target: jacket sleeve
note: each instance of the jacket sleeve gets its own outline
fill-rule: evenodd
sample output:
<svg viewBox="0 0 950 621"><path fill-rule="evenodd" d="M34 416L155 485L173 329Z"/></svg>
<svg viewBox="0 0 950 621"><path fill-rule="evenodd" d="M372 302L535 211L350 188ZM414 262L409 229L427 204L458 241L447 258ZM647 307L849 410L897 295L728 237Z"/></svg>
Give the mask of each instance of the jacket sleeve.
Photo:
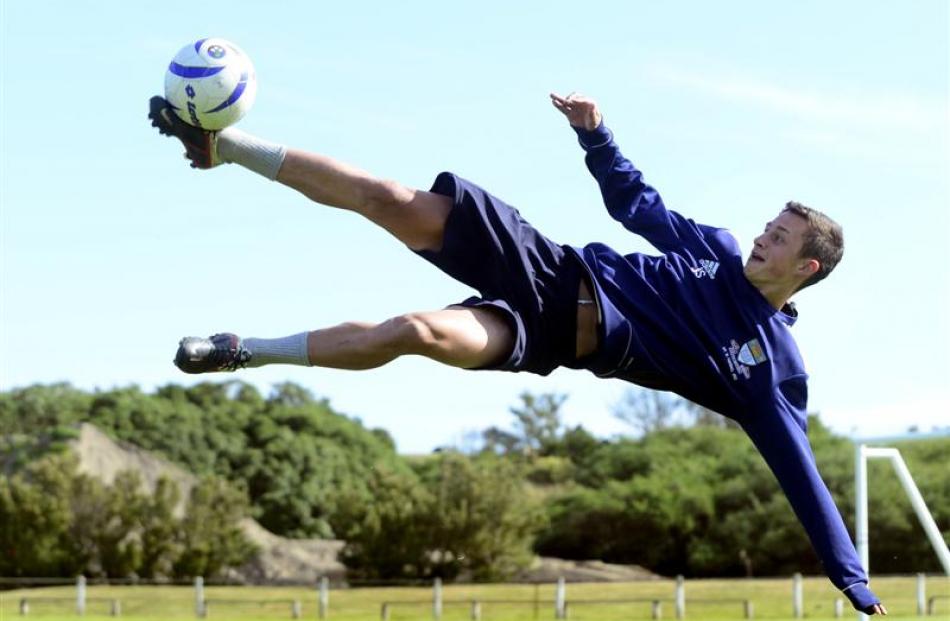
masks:
<svg viewBox="0 0 950 621"><path fill-rule="evenodd" d="M655 247L664 253L686 249L705 254L707 247L704 237L704 227L699 225L675 212L668 210L656 189L644 182L642 173L621 153L611 131L602 123L599 127L591 131L575 127L579 142L586 153L585 163L598 184L607 210L611 217L622 224L626 229L643 237Z"/></svg>
<svg viewBox="0 0 950 621"><path fill-rule="evenodd" d="M789 399L795 401L804 396L805 383L803 378L788 379L776 402L778 406L771 411L761 409L741 423L774 474L806 532L832 583L848 597L855 609L865 611L880 601L868 587L868 581L843 520L817 468L812 450L807 438L804 409L797 409Z"/></svg>

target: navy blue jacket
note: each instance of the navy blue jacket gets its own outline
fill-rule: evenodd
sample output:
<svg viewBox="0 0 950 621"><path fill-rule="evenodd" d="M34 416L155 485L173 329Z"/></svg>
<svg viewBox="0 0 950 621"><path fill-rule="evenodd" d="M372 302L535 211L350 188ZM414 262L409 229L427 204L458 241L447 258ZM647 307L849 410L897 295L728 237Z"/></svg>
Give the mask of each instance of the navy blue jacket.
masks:
<svg viewBox="0 0 950 621"><path fill-rule="evenodd" d="M777 311L743 274L743 260L737 241L727 230L699 224L667 209L657 191L643 181L641 173L622 155L609 130L602 125L593 131L577 130L587 166L599 184L609 214L629 230L643 237L662 253L656 257L638 253L623 255L600 243L572 249L588 270L601 312L600 348L584 363L589 370L602 377L615 377L651 388L670 391L739 422L775 474L832 581L860 611L880 602L867 586L867 579L842 519L818 471L806 434L807 373L790 329L798 314L789 306Z"/></svg>

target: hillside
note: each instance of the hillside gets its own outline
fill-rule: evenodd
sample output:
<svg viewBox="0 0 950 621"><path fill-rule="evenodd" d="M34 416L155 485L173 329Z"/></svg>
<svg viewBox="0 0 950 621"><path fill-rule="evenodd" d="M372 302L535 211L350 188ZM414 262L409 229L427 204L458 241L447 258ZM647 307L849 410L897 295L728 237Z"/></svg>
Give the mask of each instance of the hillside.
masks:
<svg viewBox="0 0 950 621"><path fill-rule="evenodd" d="M345 566L336 558L344 543L338 540L304 539L291 539L272 534L253 519L245 518L241 523L244 535L260 549L251 561L229 573L228 578L251 583L273 583L278 582L311 583L325 575L336 581L341 581L345 574ZM81 423L78 438L70 443L70 449L79 458L79 471L111 484L119 472L130 470L138 472L147 491L152 493L161 476L170 479L178 485L182 497L176 512L183 512L185 499L196 483L196 477L175 464L129 443L114 441L92 424Z"/></svg>
<svg viewBox="0 0 950 621"><path fill-rule="evenodd" d="M338 540L306 539L290 539L273 534L252 519L246 517L241 523L244 535L260 549L251 561L229 573L227 578L248 583L312 583L325 575L337 582L344 580L346 569L337 557L345 542ZM161 476L177 483L184 500L196 483L196 477L175 464L129 443L114 441L93 425L84 423L79 426L79 437L70 443L70 448L79 459L79 471L110 485L118 473L129 470L138 472L147 491L152 492ZM623 582L632 580L657 579L657 575L638 566L609 564L598 561L573 561L538 557L530 567L515 577L515 581L532 582L550 582L562 577L572 582ZM184 501L180 500L177 512L184 511Z"/></svg>

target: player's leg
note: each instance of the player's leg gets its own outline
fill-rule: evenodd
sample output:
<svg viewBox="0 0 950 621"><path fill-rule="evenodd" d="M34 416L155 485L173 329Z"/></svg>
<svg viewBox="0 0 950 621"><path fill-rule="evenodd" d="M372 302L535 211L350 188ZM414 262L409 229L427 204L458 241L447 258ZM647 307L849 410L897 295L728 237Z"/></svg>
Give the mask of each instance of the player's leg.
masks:
<svg viewBox="0 0 950 621"><path fill-rule="evenodd" d="M196 373L233 370L279 363L357 370L379 367L403 355L421 355L448 365L464 368L474 368L492 365L504 360L514 347L515 335L508 322L498 312L484 308L454 306L443 310L405 314L380 323L351 322L279 339L241 339L231 334L219 334L207 339L192 337L182 339L175 360L176 365L185 372Z"/></svg>
<svg viewBox="0 0 950 621"><path fill-rule="evenodd" d="M450 199L433 193L410 189L395 182L379 179L366 172L328 157L292 149L254 137L234 128L227 128L218 132L208 132L184 123L177 117L163 98L154 96L150 102L149 117L161 133L178 138L184 145L187 157L195 168L210 168L226 162L233 162L297 190L317 202L357 212L384 228L413 250L437 250L441 247L445 221L452 206Z"/></svg>
<svg viewBox="0 0 950 621"><path fill-rule="evenodd" d="M445 222L452 207L451 198L433 193L409 188L394 181L379 179L362 170L325 156L288 148L276 178L277 181L302 193L315 202L357 212L388 231L413 250L436 250L441 249Z"/></svg>
<svg viewBox="0 0 950 621"><path fill-rule="evenodd" d="M475 368L493 364L505 358L512 349L514 337L507 321L496 313L482 308L450 307L439 311L411 313L398 316L378 324L352 322L329 328L310 332L308 338L308 357L311 365L324 367L356 370L376 368L404 355L420 355L448 365L463 368Z"/></svg>

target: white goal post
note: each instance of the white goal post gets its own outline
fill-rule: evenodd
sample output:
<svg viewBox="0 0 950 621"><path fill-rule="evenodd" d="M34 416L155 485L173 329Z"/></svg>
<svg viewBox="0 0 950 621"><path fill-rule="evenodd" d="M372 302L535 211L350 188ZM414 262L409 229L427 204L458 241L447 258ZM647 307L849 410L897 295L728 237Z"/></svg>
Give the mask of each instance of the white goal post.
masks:
<svg viewBox="0 0 950 621"><path fill-rule="evenodd" d="M937 555L946 574L950 577L950 550L925 503L898 449L894 448L870 447L865 444L858 444L856 448L856 538L857 550L864 570L869 573L868 497L867 459L876 458L889 459L906 494ZM867 619L867 615L861 614L858 618Z"/></svg>

